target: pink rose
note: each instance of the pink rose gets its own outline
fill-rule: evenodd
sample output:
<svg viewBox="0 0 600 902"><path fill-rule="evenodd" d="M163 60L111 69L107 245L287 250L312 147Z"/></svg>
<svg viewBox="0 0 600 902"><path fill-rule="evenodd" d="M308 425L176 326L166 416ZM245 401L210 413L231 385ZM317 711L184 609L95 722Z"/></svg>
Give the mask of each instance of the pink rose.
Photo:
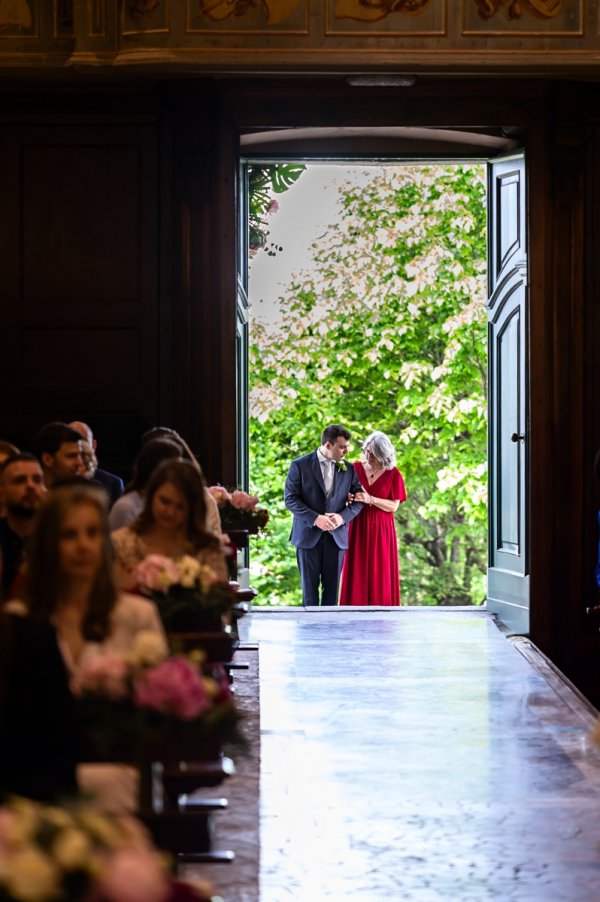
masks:
<svg viewBox="0 0 600 902"><path fill-rule="evenodd" d="M150 850L137 848L125 848L117 851L108 858L105 868L94 889L98 899L104 902L164 902L169 898L170 892L169 880L165 874L158 855Z"/></svg>
<svg viewBox="0 0 600 902"><path fill-rule="evenodd" d="M140 589L152 592L166 591L171 586L179 582L179 571L176 565L170 558L160 555L153 554L146 557L136 568L134 574L136 582Z"/></svg>
<svg viewBox="0 0 600 902"><path fill-rule="evenodd" d="M14 812L3 806L0 810L0 858L9 853L11 845L11 838L17 819Z"/></svg>
<svg viewBox="0 0 600 902"><path fill-rule="evenodd" d="M234 508L245 511L252 511L256 506L259 500L257 496L251 496L244 491L238 490L233 492L230 502Z"/></svg>
<svg viewBox="0 0 600 902"><path fill-rule="evenodd" d="M112 700L120 700L127 696L127 682L129 675L129 668L125 659L118 655L105 655L92 660L82 668L75 682L74 690L78 695L87 692L107 697Z"/></svg>
<svg viewBox="0 0 600 902"><path fill-rule="evenodd" d="M134 682L134 702L138 707L156 710L166 714L172 714L184 720L194 719L204 711L209 705L202 679L197 669L185 657L172 657L149 669Z"/></svg>
<svg viewBox="0 0 600 902"><path fill-rule="evenodd" d="M208 491L211 493L217 502L218 505L221 506L231 499L230 493L222 486L218 485L208 487Z"/></svg>
<svg viewBox="0 0 600 902"><path fill-rule="evenodd" d="M270 202L266 212L270 214L273 214L279 211L279 204L277 200L273 198Z"/></svg>

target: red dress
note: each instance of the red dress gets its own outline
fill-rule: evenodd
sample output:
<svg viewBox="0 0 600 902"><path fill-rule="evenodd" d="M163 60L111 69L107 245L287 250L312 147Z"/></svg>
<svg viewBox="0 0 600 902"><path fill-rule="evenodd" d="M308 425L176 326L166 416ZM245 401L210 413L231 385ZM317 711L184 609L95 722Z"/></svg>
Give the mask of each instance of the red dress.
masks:
<svg viewBox="0 0 600 902"><path fill-rule="evenodd" d="M365 505L360 513L349 525L349 547L344 559L341 581L340 605L367 605L398 606L400 602L400 589L397 542L394 513L384 511L373 505ZM405 501L407 496L402 475L397 468L385 470L370 486L362 463L358 462L354 466L356 474L366 492L374 497L391 500Z"/></svg>

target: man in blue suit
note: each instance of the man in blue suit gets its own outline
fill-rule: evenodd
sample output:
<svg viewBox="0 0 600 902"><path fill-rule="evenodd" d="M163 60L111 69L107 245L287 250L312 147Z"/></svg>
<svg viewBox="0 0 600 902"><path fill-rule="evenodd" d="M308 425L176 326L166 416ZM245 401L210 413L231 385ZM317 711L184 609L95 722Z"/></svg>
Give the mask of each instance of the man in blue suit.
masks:
<svg viewBox="0 0 600 902"><path fill-rule="evenodd" d="M108 495L110 508L120 496L124 494L124 484L122 479L114 474L97 467L91 481L98 484L104 488ZM68 424L69 427L80 433L83 439L88 442L95 454L97 446L97 442L89 425L81 421L75 421Z"/></svg>
<svg viewBox="0 0 600 902"><path fill-rule="evenodd" d="M348 544L348 524L362 509L362 503L349 501L349 497L363 490L352 466L343 460L349 449L350 431L339 425L330 425L322 433L321 446L315 451L292 461L286 481L284 498L286 506L294 515L290 541L296 547L298 567L300 572L304 606L337 604L339 582L343 560ZM319 584L322 588L321 602L319 602Z"/></svg>

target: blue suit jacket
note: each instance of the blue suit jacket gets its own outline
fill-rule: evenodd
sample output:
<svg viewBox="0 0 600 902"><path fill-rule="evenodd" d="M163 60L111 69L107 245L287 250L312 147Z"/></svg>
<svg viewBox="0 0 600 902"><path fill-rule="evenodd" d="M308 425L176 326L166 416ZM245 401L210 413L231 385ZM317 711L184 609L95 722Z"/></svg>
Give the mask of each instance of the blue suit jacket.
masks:
<svg viewBox="0 0 600 902"><path fill-rule="evenodd" d="M311 548L315 546L323 534L322 530L314 526L314 522L319 514L335 512L340 514L345 523L330 533L339 547L345 550L348 546L348 523L359 513L363 506L359 501L346 506L348 493L362 492L362 487L351 464L346 462L346 470L342 471L335 467L334 481L331 494L328 501L318 456L316 451L292 461L286 480L284 497L285 505L293 514L293 523L290 538L291 543L298 548Z"/></svg>
<svg viewBox="0 0 600 902"><path fill-rule="evenodd" d="M95 471L93 479L102 485L107 492L109 497L111 507L115 502L124 492L124 484L121 478L111 473L99 468Z"/></svg>

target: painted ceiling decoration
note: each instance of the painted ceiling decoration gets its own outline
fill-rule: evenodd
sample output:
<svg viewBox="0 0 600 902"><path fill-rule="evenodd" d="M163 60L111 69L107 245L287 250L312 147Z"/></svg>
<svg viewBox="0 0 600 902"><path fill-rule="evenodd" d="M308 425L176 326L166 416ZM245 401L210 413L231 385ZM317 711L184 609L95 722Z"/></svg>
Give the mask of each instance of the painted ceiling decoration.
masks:
<svg viewBox="0 0 600 902"><path fill-rule="evenodd" d="M339 71L419 71L430 66L466 69L493 65L496 70L520 65L542 71L557 63L598 68L600 37L597 6L594 0L319 0L149 0L93 0L75 4L71 0L0 0L0 66L16 68L123 67L129 66L212 71L328 70Z"/></svg>

